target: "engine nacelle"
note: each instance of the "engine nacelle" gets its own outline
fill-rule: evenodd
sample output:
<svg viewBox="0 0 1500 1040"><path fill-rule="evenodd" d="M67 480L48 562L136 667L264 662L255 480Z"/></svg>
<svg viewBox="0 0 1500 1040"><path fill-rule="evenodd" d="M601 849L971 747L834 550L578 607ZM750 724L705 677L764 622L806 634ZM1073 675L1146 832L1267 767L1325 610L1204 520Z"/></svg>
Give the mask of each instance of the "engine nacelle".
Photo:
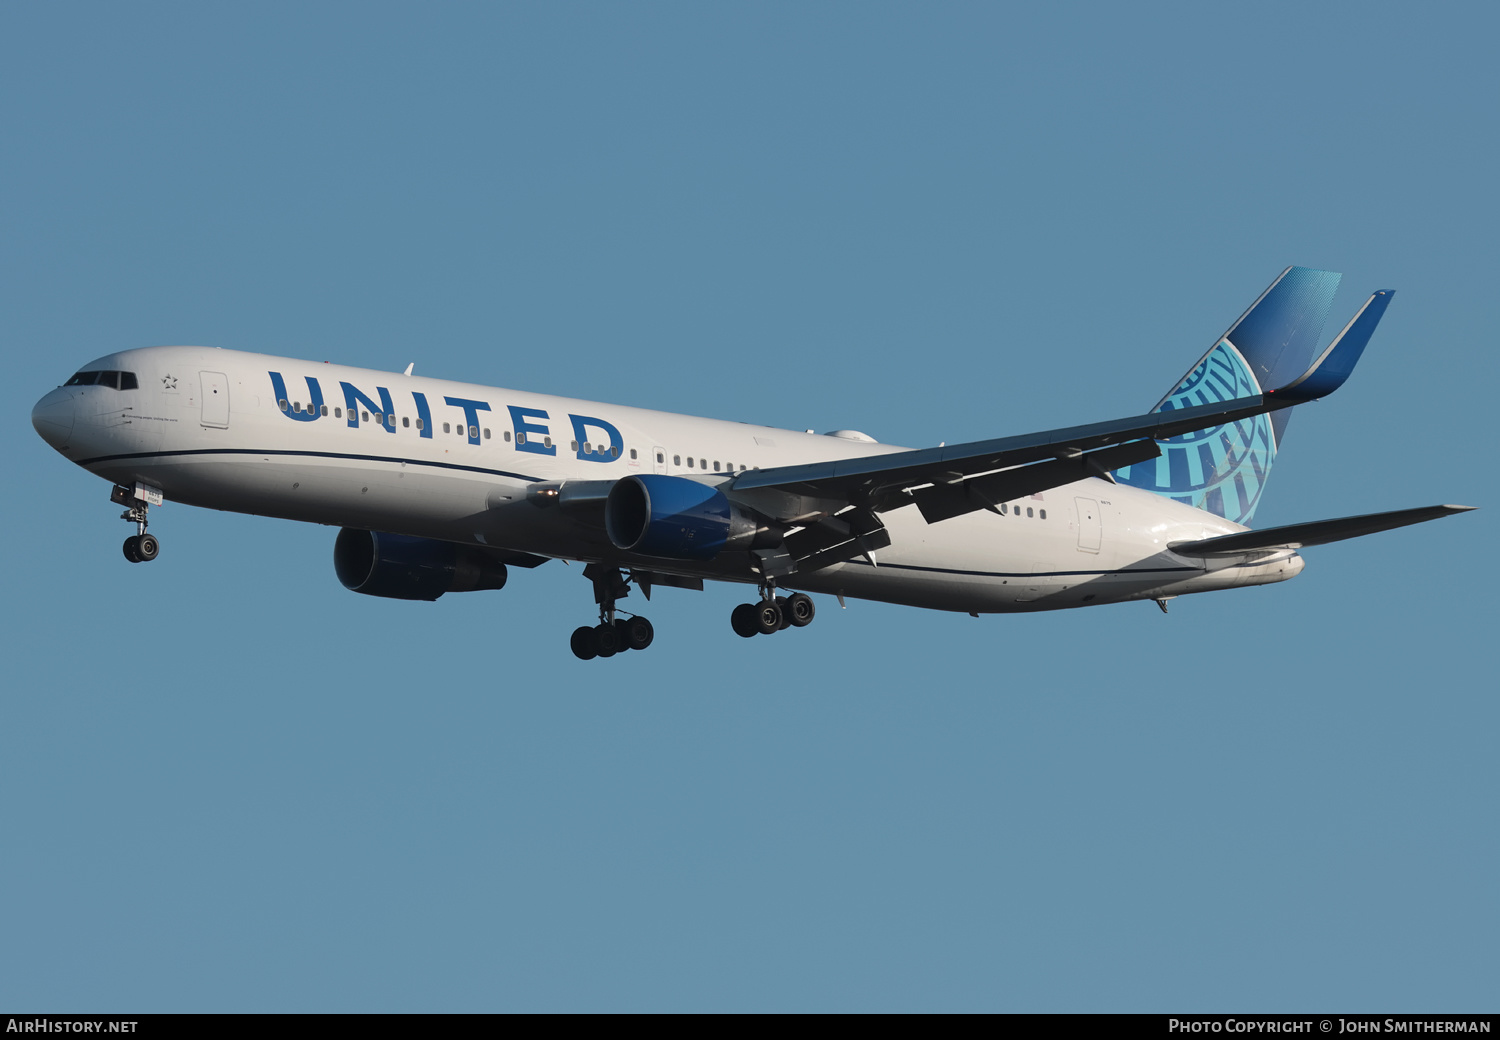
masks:
<svg viewBox="0 0 1500 1040"><path fill-rule="evenodd" d="M334 563L339 581L350 591L387 598L433 601L445 593L503 588L508 576L506 565L479 548L444 541L346 528L341 530L335 542Z"/></svg>
<svg viewBox="0 0 1500 1040"><path fill-rule="evenodd" d="M659 558L701 560L712 559L725 549L746 549L779 543L779 533L731 503L721 490L685 477L655 474L626 476L615 483L608 495L604 509L605 528L612 544L618 549Z"/></svg>

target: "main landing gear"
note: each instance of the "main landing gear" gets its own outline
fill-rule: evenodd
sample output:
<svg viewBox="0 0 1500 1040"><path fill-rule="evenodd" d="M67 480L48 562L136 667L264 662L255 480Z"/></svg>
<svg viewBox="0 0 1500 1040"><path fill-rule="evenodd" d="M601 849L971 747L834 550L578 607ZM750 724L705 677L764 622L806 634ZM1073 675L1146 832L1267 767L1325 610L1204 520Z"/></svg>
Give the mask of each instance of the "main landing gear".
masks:
<svg viewBox="0 0 1500 1040"><path fill-rule="evenodd" d="M619 569L591 563L584 569L584 575L593 581L596 601L599 605L600 623L595 627L584 626L574 630L569 644L575 656L582 660L611 657L628 650L643 650L650 646L654 638L654 630L649 620L639 615L617 617L616 600L629 594L629 584Z"/></svg>
<svg viewBox="0 0 1500 1040"><path fill-rule="evenodd" d="M120 518L136 524L137 533L125 540L122 547L125 558L132 563L155 561L160 551L159 541L156 537L147 533L149 503L147 498L137 497L138 491L148 495L154 494L145 488L133 489L117 485L111 491L111 502L128 506ZM160 503L160 496L157 492L154 496Z"/></svg>
<svg viewBox="0 0 1500 1040"><path fill-rule="evenodd" d="M731 614L731 626L738 635L747 638L760 634L768 635L793 627L800 628L810 624L815 615L815 603L810 597L802 593L795 593L790 596L776 596L774 586L768 585L762 587L762 599L757 603L745 603L735 607Z"/></svg>

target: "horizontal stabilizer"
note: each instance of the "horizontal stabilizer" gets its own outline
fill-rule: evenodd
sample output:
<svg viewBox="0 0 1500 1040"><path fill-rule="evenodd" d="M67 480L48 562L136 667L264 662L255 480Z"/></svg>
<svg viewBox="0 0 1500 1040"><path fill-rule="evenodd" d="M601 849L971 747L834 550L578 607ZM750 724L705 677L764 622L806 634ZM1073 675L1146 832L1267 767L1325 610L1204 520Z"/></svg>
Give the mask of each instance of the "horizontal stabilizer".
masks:
<svg viewBox="0 0 1500 1040"><path fill-rule="evenodd" d="M1297 524L1172 544L1168 548L1180 555L1198 557L1215 557L1236 556L1251 552L1278 549L1295 549L1343 540L1428 521L1471 510L1476 507L1456 505L1435 505L1426 507Z"/></svg>

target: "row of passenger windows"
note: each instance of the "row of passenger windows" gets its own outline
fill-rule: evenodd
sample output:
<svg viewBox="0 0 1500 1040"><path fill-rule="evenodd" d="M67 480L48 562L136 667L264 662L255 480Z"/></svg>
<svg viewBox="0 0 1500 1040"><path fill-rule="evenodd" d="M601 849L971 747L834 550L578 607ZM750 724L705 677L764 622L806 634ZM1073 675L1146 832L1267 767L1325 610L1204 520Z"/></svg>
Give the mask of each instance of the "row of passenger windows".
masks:
<svg viewBox="0 0 1500 1040"><path fill-rule="evenodd" d="M469 439L492 439L492 429L445 422L440 425L444 434L452 434ZM365 411L358 411L360 421L385 426L388 419L393 426L397 417ZM619 448L602 444L594 445L585 443L583 447L584 454L606 454L619 458ZM414 420L407 415L400 419L403 428L425 429L424 420L419 417ZM304 410L301 402L291 402L283 399L278 402L280 410L300 413ZM526 433L516 433L515 442L522 445L527 443ZM333 418L343 418L343 408L336 406L332 408ZM512 440L511 431L502 431L502 439L507 443ZM320 411L321 416L330 416L330 406L322 405ZM553 446L552 438L547 436L542 439L544 446L549 448ZM578 441L571 441L570 450L576 452L580 449ZM628 456L633 459L637 458L636 450L631 448ZM312 411L314 406L309 404L307 410Z"/></svg>
<svg viewBox="0 0 1500 1040"><path fill-rule="evenodd" d="M686 459L686 468L697 468L709 471L709 464L707 459L699 458L695 461L694 457L690 456ZM722 471L735 472L735 466L731 461L721 468L718 460L714 460L712 468L713 473ZM673 455L673 464L680 467L683 465L682 457L678 455ZM656 458L657 464L664 463L664 453L657 453ZM741 472L748 468L742 464L738 468Z"/></svg>
<svg viewBox="0 0 1500 1040"><path fill-rule="evenodd" d="M70 387L98 385L111 387L120 390L131 390L138 389L137 375L133 372L113 371L83 371L76 374L63 385Z"/></svg>
<svg viewBox="0 0 1500 1040"><path fill-rule="evenodd" d="M1021 506L1003 503L999 506L1000 514L1005 515L1009 514L1020 518L1021 514ZM1036 518L1047 519L1047 511L1043 508L1038 510L1039 516ZM1025 517L1033 517L1033 507L1029 506L1025 508Z"/></svg>
<svg viewBox="0 0 1500 1040"><path fill-rule="evenodd" d="M460 437L491 439L491 429L443 422L442 433L455 433ZM610 455L615 458L620 457L620 449L612 445L583 443L582 450L584 454ZM393 425L396 417L360 410L361 421L385 425L387 417ZM686 460L686 468L710 471L708 459L689 456ZM282 411L303 412L303 404L282 399L277 403ZM734 472L736 468L732 462L720 466L719 460L714 460L711 472ZM523 446L527 442L526 433L516 433L514 441ZM410 428L414 425L411 417L401 417L402 428ZM335 406L332 410L333 418L343 418L343 408ZM674 455L672 464L681 468L684 464L682 455ZM570 441L569 451L578 452L580 448L579 441ZM415 427L419 432L425 428L423 419L416 418ZM501 432L504 442L511 442L512 434L509 430ZM665 453L657 452L656 459L657 464L665 464ZM328 405L322 405L319 413L326 417L331 413ZM542 440L546 447L553 447L552 437L546 435ZM628 453L630 460L638 459L637 450L632 448ZM745 471L748 467L741 463L737 470ZM310 411L315 407L309 403L306 408Z"/></svg>

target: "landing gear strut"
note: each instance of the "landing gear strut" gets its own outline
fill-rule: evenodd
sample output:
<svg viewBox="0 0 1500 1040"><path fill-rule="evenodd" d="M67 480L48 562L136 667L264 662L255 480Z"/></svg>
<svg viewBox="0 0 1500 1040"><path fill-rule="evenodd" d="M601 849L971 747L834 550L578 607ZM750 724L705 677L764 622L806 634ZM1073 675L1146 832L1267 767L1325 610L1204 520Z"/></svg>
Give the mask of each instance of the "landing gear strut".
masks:
<svg viewBox="0 0 1500 1040"><path fill-rule="evenodd" d="M111 502L128 506L120 518L136 524L137 533L125 540L122 548L125 558L132 563L150 562L156 559L160 551L158 539L147 533L149 504L153 501L159 505L161 501L161 493L138 484L135 489L117 485L111 491Z"/></svg>
<svg viewBox="0 0 1500 1040"><path fill-rule="evenodd" d="M649 620L639 615L617 617L616 600L629 594L629 583L619 569L590 563L583 573L593 582L596 602L599 606L600 623L594 627L584 626L574 630L570 640L570 646L575 656L582 660L611 657L628 650L643 650L650 646L654 638L654 630Z"/></svg>
<svg viewBox="0 0 1500 1040"><path fill-rule="evenodd" d="M814 601L804 593L795 593L790 596L777 596L773 584L762 585L762 599L757 603L745 603L735 607L731 614L731 625L736 634L746 638L761 634L768 635L793 627L804 627L812 622L816 612Z"/></svg>

